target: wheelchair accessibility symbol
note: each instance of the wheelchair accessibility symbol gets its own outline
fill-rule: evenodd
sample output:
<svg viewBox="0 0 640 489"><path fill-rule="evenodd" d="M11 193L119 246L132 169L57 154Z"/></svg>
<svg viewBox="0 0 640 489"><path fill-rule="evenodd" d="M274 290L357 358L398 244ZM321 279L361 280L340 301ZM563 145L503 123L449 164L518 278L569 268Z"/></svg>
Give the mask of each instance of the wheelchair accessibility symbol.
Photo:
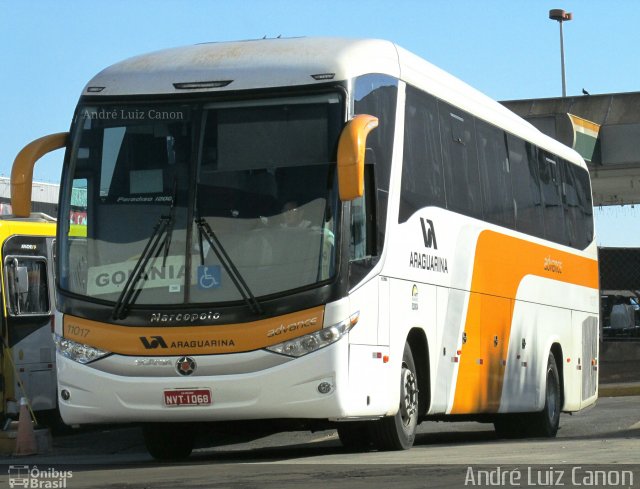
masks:
<svg viewBox="0 0 640 489"><path fill-rule="evenodd" d="M219 265L207 266L202 265L198 267L198 287L202 289L208 289L219 288L221 285L221 270Z"/></svg>

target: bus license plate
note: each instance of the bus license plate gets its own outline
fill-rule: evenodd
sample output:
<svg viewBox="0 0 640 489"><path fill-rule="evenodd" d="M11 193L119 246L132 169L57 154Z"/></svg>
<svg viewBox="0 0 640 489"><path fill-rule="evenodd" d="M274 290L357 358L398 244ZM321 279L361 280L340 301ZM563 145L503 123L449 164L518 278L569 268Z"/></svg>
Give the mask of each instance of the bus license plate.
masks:
<svg viewBox="0 0 640 489"><path fill-rule="evenodd" d="M211 405L212 401L211 393L211 389L173 389L164 391L164 405L170 407L195 406L204 406Z"/></svg>

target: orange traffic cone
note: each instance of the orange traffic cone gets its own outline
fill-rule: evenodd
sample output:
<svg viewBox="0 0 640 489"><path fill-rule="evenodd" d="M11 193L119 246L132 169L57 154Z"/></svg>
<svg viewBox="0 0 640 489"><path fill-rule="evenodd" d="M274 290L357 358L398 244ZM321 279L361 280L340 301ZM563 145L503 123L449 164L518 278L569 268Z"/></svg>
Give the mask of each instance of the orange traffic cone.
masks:
<svg viewBox="0 0 640 489"><path fill-rule="evenodd" d="M30 414L29 412L26 398L22 397L20 400L20 406L18 426L14 456L22 456L37 454L37 443L35 434Z"/></svg>

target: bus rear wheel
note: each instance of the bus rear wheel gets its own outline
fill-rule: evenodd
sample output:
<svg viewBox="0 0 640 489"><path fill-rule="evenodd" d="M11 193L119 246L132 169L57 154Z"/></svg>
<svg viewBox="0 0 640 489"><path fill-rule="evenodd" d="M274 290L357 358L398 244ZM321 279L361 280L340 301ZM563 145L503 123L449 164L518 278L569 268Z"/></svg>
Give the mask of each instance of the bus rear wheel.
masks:
<svg viewBox="0 0 640 489"><path fill-rule="evenodd" d="M417 373L411 349L409 344L405 344L403 356L400 380L400 404L398 412L393 416L387 417L372 423L370 432L372 444L380 450L405 450L412 447L414 443L418 421L418 382Z"/></svg>
<svg viewBox="0 0 640 489"><path fill-rule="evenodd" d="M545 405L542 411L530 415L528 426L528 431L531 436L538 437L555 437L559 428L559 422L562 400L560 378L555 358L553 353L549 353L548 362L546 372Z"/></svg>
<svg viewBox="0 0 640 489"><path fill-rule="evenodd" d="M195 438L195 431L192 426L186 424L152 423L143 426L143 433L145 445L149 453L154 459L164 461L186 459L191 453L193 449Z"/></svg>
<svg viewBox="0 0 640 489"><path fill-rule="evenodd" d="M555 437L559 428L559 422L562 398L560 378L554 354L550 352L546 370L545 404L541 412L533 413L499 414L494 421L495 430L498 437L503 438L519 438L527 436L534 437Z"/></svg>

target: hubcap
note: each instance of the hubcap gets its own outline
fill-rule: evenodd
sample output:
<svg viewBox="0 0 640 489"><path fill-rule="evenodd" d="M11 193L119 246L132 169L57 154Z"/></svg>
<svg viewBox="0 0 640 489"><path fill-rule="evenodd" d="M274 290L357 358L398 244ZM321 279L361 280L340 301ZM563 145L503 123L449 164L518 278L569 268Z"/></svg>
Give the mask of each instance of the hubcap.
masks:
<svg viewBox="0 0 640 489"><path fill-rule="evenodd" d="M402 381L402 387L403 387L401 403L401 416L403 425L408 426L417 412L418 400L418 391L416 378L413 372L407 368L403 366Z"/></svg>

